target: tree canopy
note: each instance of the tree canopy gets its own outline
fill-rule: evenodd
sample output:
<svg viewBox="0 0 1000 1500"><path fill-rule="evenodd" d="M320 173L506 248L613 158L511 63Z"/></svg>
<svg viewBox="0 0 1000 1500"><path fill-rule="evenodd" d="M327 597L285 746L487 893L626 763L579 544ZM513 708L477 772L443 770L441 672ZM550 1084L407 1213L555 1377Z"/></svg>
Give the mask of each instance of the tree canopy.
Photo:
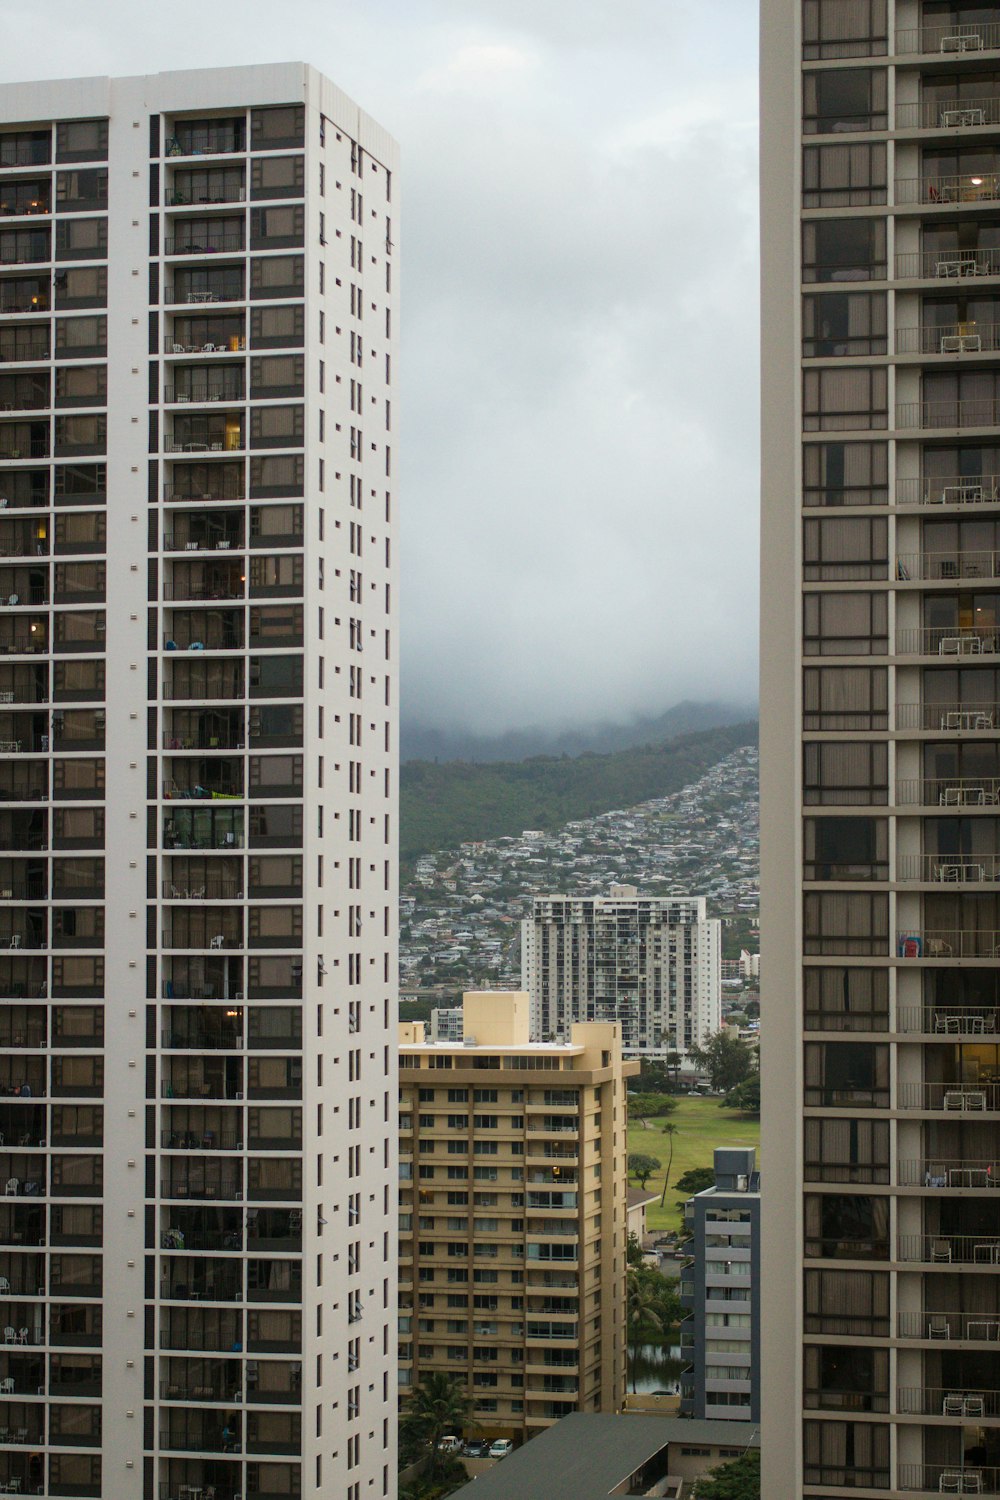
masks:
<svg viewBox="0 0 1000 1500"><path fill-rule="evenodd" d="M758 1450L749 1450L738 1458L711 1470L709 1474L697 1481L694 1493L696 1500L760 1500L760 1456Z"/></svg>
<svg viewBox="0 0 1000 1500"><path fill-rule="evenodd" d="M759 1116L761 1108L760 1083L759 1072L755 1071L726 1094L722 1102L725 1107L736 1109L746 1114Z"/></svg>
<svg viewBox="0 0 1000 1500"><path fill-rule="evenodd" d="M631 1153L627 1159L627 1168L629 1173L635 1177L641 1187L645 1188L648 1179L662 1164L659 1158L643 1153Z"/></svg>
<svg viewBox="0 0 1000 1500"><path fill-rule="evenodd" d="M703 1046L691 1049L691 1054L697 1063L708 1072L712 1089L728 1093L745 1080L755 1069L755 1054L746 1044L723 1028L710 1037Z"/></svg>
<svg viewBox="0 0 1000 1500"><path fill-rule="evenodd" d="M713 1167L697 1167L690 1169L679 1177L675 1185L675 1192L691 1195L701 1192L715 1185L715 1173Z"/></svg>

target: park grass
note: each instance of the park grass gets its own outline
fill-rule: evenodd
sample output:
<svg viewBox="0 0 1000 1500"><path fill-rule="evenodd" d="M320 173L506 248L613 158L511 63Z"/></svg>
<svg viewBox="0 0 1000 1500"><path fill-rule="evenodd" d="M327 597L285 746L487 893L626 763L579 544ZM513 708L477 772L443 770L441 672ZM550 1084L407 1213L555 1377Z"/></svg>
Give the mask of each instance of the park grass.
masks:
<svg viewBox="0 0 1000 1500"><path fill-rule="evenodd" d="M668 1120L678 1128L673 1138L673 1156L665 1202L662 1210L658 1202L647 1207L647 1227L649 1231L680 1229L683 1223L682 1205L688 1195L674 1193L672 1185L691 1168L713 1166L713 1150L718 1147L760 1147L760 1119L723 1108L717 1098L679 1097L676 1110L669 1116L648 1119L645 1130L640 1119L633 1117L628 1126L628 1153L645 1153L658 1158L664 1164L648 1179L647 1190L662 1195L665 1168L670 1151L670 1140L662 1132L662 1127ZM638 1185L630 1177L630 1186Z"/></svg>

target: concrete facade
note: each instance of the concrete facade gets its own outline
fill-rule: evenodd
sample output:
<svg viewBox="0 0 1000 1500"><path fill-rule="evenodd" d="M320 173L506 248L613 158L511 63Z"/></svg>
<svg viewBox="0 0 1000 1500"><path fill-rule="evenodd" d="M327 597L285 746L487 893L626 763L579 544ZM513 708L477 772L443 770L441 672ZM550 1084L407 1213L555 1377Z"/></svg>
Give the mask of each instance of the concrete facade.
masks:
<svg viewBox="0 0 1000 1500"><path fill-rule="evenodd" d="M478 1435L524 1439L572 1411L617 1411L624 1404L626 1372L624 1311L627 1228L626 1089L639 1064L623 1062L619 1027L609 1023L576 1023L566 1044L529 1041L529 996L521 992L478 992L464 995L464 1042L424 1041L422 1022L400 1027L400 1396L434 1370L449 1373L473 1398Z"/></svg>
<svg viewBox="0 0 1000 1500"><path fill-rule="evenodd" d="M564 1038L576 1020L614 1020L621 1024L625 1055L663 1057L674 1050L684 1056L720 1028L721 1020L721 922L708 918L705 897L646 897L631 885L612 886L609 897L539 896L534 899L532 917L522 922L522 985L531 994L533 1038Z"/></svg>
<svg viewBox="0 0 1000 1500"><path fill-rule="evenodd" d="M399 214L396 148L385 132L312 68L286 65L0 87L0 814L0 1021L6 1058L0 1137L7 1191L0 1242L0 1288L18 1340L0 1355L8 1445L0 1447L0 1487L24 1492L137 1500L387 1495L395 1490L394 1371L388 1335L395 1279L390 1213L396 961L396 647L392 411Z"/></svg>

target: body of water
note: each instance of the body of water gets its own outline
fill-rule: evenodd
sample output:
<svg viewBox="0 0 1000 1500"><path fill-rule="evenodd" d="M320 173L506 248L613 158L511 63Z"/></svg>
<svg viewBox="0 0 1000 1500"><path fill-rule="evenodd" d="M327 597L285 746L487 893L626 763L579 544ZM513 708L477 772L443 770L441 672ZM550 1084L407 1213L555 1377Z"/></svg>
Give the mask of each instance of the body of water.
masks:
<svg viewBox="0 0 1000 1500"><path fill-rule="evenodd" d="M640 1347L634 1361L634 1372L630 1364L628 1386L629 1393L633 1390L633 1374L635 1379L635 1389L637 1393L652 1393L658 1391L679 1393L680 1373L690 1361L684 1358L680 1345L648 1344Z"/></svg>

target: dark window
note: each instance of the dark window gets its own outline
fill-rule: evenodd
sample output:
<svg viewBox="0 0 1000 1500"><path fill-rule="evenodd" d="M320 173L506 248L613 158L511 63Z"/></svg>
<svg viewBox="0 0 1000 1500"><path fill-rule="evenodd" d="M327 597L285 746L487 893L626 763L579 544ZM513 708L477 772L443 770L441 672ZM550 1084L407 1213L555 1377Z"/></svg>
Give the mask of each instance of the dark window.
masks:
<svg viewBox="0 0 1000 1500"><path fill-rule="evenodd" d="M804 224L802 230L802 278L804 282L885 280L887 271L886 250L886 227L884 219L857 218L815 220Z"/></svg>
<svg viewBox="0 0 1000 1500"><path fill-rule="evenodd" d="M883 956L888 953L889 941L888 899L886 895L855 892L807 892L803 898L804 938L804 954L820 956Z"/></svg>
<svg viewBox="0 0 1000 1500"><path fill-rule="evenodd" d="M803 358L878 355L887 353L886 316L886 297L884 293L838 291L809 294L803 297Z"/></svg>
<svg viewBox="0 0 1000 1500"><path fill-rule="evenodd" d="M823 1485L833 1487L887 1489L889 1484L890 1426L855 1422L808 1421L803 1424L804 1458L804 1480L807 1485Z"/></svg>
<svg viewBox="0 0 1000 1500"><path fill-rule="evenodd" d="M805 1220L805 1254L810 1257L854 1259L888 1259L889 1245L889 1199L880 1197L842 1194L807 1195L804 1200Z"/></svg>
<svg viewBox="0 0 1000 1500"><path fill-rule="evenodd" d="M887 129L887 76L884 69L832 69L806 73L803 79L803 134L880 130Z"/></svg>
<svg viewBox="0 0 1000 1500"><path fill-rule="evenodd" d="M889 1353L887 1349L875 1349L854 1344L840 1344L831 1346L809 1346L804 1350L805 1372L805 1407L856 1411L879 1412L888 1411Z"/></svg>
<svg viewBox="0 0 1000 1500"><path fill-rule="evenodd" d="M888 824L886 819L844 816L806 818L804 826L804 849L803 878L809 880L856 881L865 880L884 880L888 878Z"/></svg>
<svg viewBox="0 0 1000 1500"><path fill-rule="evenodd" d="M838 517L829 519L807 518L803 524L803 576L806 581L852 582L886 578L888 574L888 524L885 518Z"/></svg>
<svg viewBox="0 0 1000 1500"><path fill-rule="evenodd" d="M803 975L804 1026L807 1030L828 1031L884 1031L888 1029L888 975L885 969L845 967L804 968Z"/></svg>
<svg viewBox="0 0 1000 1500"><path fill-rule="evenodd" d="M806 59L884 56L887 50L887 29L886 0L803 0L803 55Z"/></svg>
<svg viewBox="0 0 1000 1500"><path fill-rule="evenodd" d="M860 1337L888 1337L890 1330L889 1278L888 1273L838 1270L806 1270L804 1280L805 1332Z"/></svg>
<svg viewBox="0 0 1000 1500"><path fill-rule="evenodd" d="M803 504L807 507L829 507L845 505L886 505L888 500L888 447L884 442L831 442L804 444L803 453Z"/></svg>
<svg viewBox="0 0 1000 1500"><path fill-rule="evenodd" d="M884 143L845 143L834 145L810 145L803 148L802 204L804 208L859 207L884 204L886 200L887 168L887 149Z"/></svg>
<svg viewBox="0 0 1000 1500"><path fill-rule="evenodd" d="M836 1041L832 1042L810 1042L805 1044L805 1105L813 1107L859 1109L889 1108L889 1049L887 1045L858 1041Z"/></svg>

